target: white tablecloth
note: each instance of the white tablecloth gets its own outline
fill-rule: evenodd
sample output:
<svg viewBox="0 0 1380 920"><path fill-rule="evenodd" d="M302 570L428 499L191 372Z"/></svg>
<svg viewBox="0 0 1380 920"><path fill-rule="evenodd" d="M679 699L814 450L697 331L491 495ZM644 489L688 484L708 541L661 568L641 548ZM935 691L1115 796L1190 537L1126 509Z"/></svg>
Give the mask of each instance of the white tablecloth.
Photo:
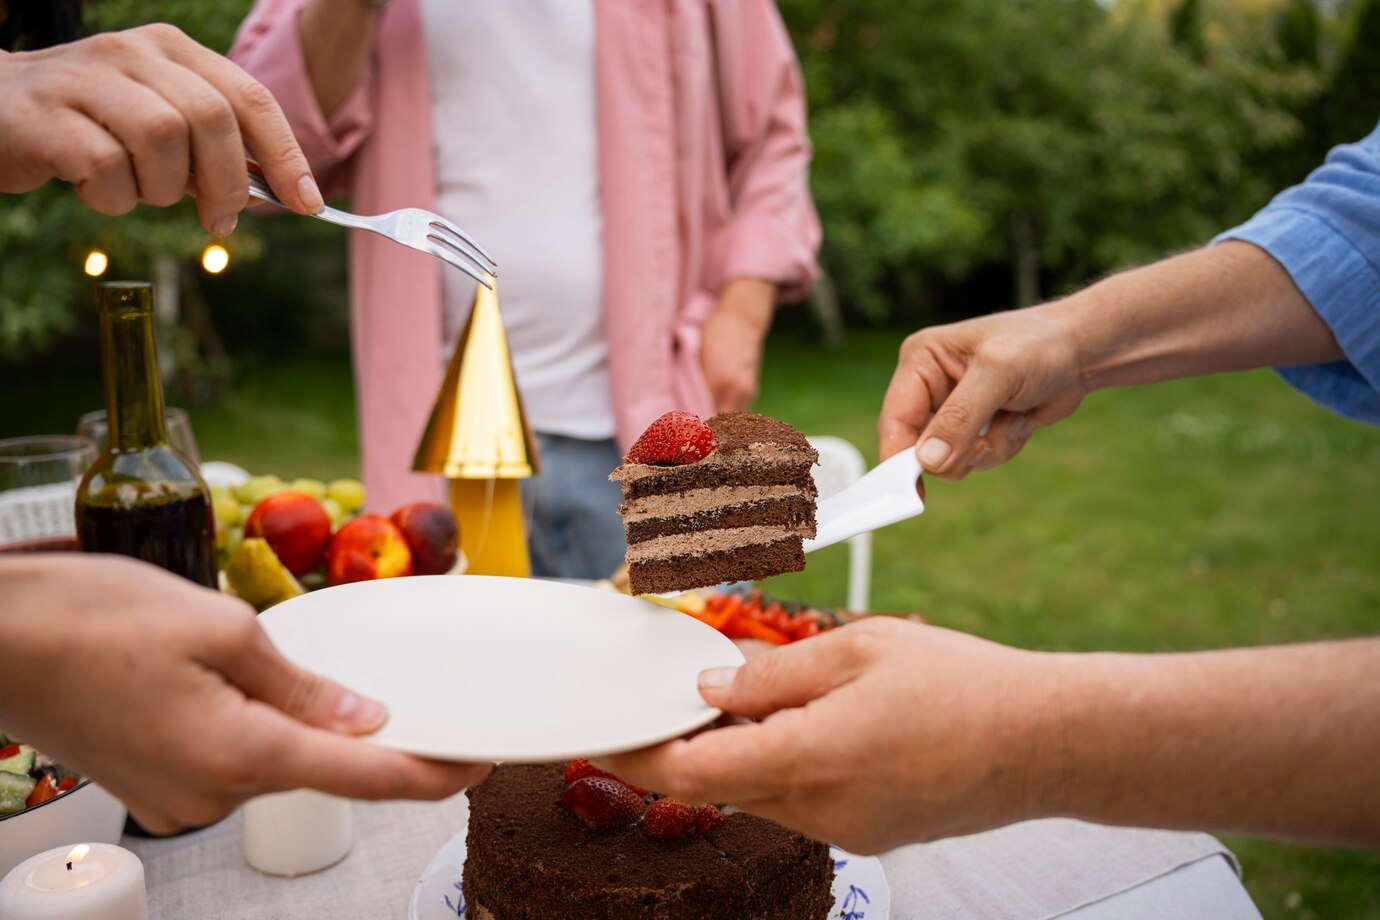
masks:
<svg viewBox="0 0 1380 920"><path fill-rule="evenodd" d="M892 892L893 920L1043 920L1073 913L1068 920L1163 920L1198 917L1226 920L1258 919L1217 841L1206 835L1103 827L1065 820L1030 822L979 835L898 849L882 858ZM463 794L443 803L355 804L355 848L343 862L323 872L298 879L278 879L259 874L243 863L239 815L205 831L165 841L125 840L146 864L151 920L318 920L323 917L404 919L415 886L435 850L467 824L467 805Z"/></svg>

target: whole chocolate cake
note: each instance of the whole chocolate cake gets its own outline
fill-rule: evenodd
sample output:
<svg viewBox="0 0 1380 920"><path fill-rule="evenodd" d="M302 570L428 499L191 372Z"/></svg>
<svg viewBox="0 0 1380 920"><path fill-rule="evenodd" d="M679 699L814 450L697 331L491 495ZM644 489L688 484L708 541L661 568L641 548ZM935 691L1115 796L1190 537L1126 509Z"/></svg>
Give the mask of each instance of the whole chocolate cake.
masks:
<svg viewBox="0 0 1380 920"><path fill-rule="evenodd" d="M745 812L726 815L714 829L657 840L637 820L597 831L561 803L569 789L561 765L504 765L469 793L470 815L463 885L469 916L478 920L725 920L823 920L831 913L833 865L827 846Z"/></svg>
<svg viewBox="0 0 1380 920"><path fill-rule="evenodd" d="M668 413L648 428L610 478L620 483L626 500L619 509L624 519L631 594L678 591L730 581L753 580L804 568L803 538L815 536L816 489L810 472L819 455L801 433L785 423L759 414L741 412L716 415L706 423L687 413Z"/></svg>

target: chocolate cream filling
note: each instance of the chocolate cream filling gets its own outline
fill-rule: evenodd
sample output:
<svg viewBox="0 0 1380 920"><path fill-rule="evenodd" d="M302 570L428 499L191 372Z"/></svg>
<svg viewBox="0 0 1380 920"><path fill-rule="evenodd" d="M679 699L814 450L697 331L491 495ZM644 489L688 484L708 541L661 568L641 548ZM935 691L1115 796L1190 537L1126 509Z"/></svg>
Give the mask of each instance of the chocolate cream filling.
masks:
<svg viewBox="0 0 1380 920"><path fill-rule="evenodd" d="M696 533L661 536L628 546L627 563L632 564L674 557L692 557L749 546L770 544L788 540L801 541L800 534L786 527L758 525L749 527L716 529Z"/></svg>
<svg viewBox="0 0 1380 920"><path fill-rule="evenodd" d="M634 522L655 518L704 512L722 508L727 509L771 499L799 495L804 490L794 485L775 485L771 486L730 486L695 489L675 493L650 495L628 501L619 509L626 522Z"/></svg>

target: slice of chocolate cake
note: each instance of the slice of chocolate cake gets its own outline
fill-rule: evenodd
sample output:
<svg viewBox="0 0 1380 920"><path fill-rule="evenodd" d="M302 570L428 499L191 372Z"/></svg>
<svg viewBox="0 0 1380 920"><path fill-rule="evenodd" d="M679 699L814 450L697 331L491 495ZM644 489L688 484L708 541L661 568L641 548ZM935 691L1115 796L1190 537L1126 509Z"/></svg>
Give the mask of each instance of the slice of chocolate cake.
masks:
<svg viewBox="0 0 1380 920"><path fill-rule="evenodd" d="M620 483L626 501L618 508L624 519L631 594L689 590L729 581L752 580L804 568L803 538L815 536L816 491L810 472L819 457L804 435L785 423L759 414L738 412L716 415L706 423L685 412L665 414L648 428L610 478Z"/></svg>
<svg viewBox="0 0 1380 920"><path fill-rule="evenodd" d="M827 846L771 822L740 812L723 817L706 829L688 828L668 839L655 839L647 817L635 816L596 830L562 804L569 790L560 765L502 765L482 784L469 790L470 814L462 887L470 917L480 920L696 920L825 920L832 910L833 863Z"/></svg>

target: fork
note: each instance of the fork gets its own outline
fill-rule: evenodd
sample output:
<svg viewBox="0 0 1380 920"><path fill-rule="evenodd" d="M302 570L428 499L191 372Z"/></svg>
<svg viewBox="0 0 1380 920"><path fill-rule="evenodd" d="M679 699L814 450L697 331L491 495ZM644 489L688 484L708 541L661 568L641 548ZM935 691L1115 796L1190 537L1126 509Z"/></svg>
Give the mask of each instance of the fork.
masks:
<svg viewBox="0 0 1380 920"><path fill-rule="evenodd" d="M478 282L492 289L497 273L496 263L490 255L456 225L434 213L416 208L401 209L374 216L357 215L325 206L321 211L311 216L337 225L371 231L409 247L429 254L464 272ZM251 196L282 207L286 207L262 178L251 172L249 176L249 192Z"/></svg>

